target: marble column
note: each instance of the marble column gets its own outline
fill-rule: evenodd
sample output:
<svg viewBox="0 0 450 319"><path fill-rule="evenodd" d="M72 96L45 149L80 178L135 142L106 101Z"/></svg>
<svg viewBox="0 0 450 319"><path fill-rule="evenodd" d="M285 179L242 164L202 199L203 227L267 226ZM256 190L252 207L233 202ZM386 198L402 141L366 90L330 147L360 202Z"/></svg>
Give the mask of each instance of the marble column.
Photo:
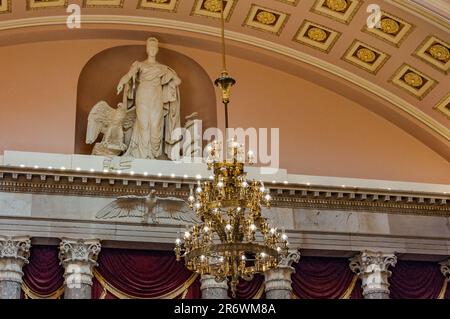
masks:
<svg viewBox="0 0 450 319"><path fill-rule="evenodd" d="M65 271L64 276L64 299L91 299L91 291L92 285L93 269L97 264L96 260L101 249L101 243L97 240L87 240L62 238L60 245L60 249L59 256L61 263L64 267Z"/></svg>
<svg viewBox="0 0 450 319"><path fill-rule="evenodd" d="M442 273L449 282L450 282L450 259L449 259L445 261L440 263L440 269Z"/></svg>
<svg viewBox="0 0 450 319"><path fill-rule="evenodd" d="M0 299L20 299L21 295L22 275L23 277L22 267L27 263L30 252L31 242L29 237L10 237L0 236Z"/></svg>
<svg viewBox="0 0 450 319"><path fill-rule="evenodd" d="M292 266L292 263L297 263L300 259L300 253L297 251L291 251L287 257L282 259L279 264L278 267L265 272L264 274L265 278L265 290L267 299L292 299L292 281L291 277L295 270Z"/></svg>
<svg viewBox="0 0 450 319"><path fill-rule="evenodd" d="M396 256L393 254L389 254L378 252L373 252L365 251L350 259L350 269L357 274L362 281L363 295L365 299L389 299L389 284L388 279L391 275L391 271L389 271L389 267L395 267L397 260Z"/></svg>
<svg viewBox="0 0 450 319"><path fill-rule="evenodd" d="M220 282L216 281L215 277L210 275L201 275L201 285L202 299L229 299L228 292L228 280L226 279Z"/></svg>

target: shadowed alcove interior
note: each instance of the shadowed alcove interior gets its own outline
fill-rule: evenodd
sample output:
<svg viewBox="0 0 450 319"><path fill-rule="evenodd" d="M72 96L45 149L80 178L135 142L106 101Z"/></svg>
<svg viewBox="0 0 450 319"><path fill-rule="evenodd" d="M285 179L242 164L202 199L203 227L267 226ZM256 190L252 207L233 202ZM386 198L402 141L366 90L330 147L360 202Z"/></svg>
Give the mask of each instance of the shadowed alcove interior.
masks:
<svg viewBox="0 0 450 319"><path fill-rule="evenodd" d="M122 76L128 72L133 62L146 60L145 46L135 45L129 45L110 48L100 52L90 59L81 72L78 83L77 94L75 149L75 154L91 154L93 146L85 144L88 115L93 106L100 101L106 101L110 106L115 108L122 99L122 95L116 95L116 88ZM205 70L194 60L178 52L165 48L160 48L157 58L157 61L170 67L175 70L182 81L180 88L181 102L181 125L184 125L186 116L194 112L198 112L198 118L202 120L203 130L212 127L217 127L217 121L216 98L213 84Z"/></svg>

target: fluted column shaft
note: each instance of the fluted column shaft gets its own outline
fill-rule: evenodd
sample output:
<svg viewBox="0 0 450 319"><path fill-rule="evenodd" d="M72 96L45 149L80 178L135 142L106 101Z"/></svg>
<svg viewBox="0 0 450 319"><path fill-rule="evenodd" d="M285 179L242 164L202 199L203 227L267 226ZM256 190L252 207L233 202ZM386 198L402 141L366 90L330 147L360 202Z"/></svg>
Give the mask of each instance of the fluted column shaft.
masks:
<svg viewBox="0 0 450 319"><path fill-rule="evenodd" d="M287 257L281 260L277 268L272 269L264 273L265 279L265 290L267 299L292 299L292 281L291 277L294 272L295 274L295 269L291 266L293 262L298 262L300 259L300 253L297 251L291 251Z"/></svg>
<svg viewBox="0 0 450 319"><path fill-rule="evenodd" d="M201 275L201 285L202 299L229 299L228 294L228 287L227 280L221 281L222 282L217 282L214 276L208 275Z"/></svg>
<svg viewBox="0 0 450 319"><path fill-rule="evenodd" d="M97 263L96 261L101 249L100 241L96 240L91 240L71 239L63 238L60 244L60 250L59 257L65 270L64 277L64 299L91 299L93 270Z"/></svg>
<svg viewBox="0 0 450 319"><path fill-rule="evenodd" d="M390 295L388 278L391 276L391 271L387 268L396 266L397 260L395 254L386 254L378 252L370 252L366 251L350 259L350 268L358 275L362 282L363 295L365 299L389 299L389 293Z"/></svg>
<svg viewBox="0 0 450 319"><path fill-rule="evenodd" d="M29 237L8 237L0 236L0 299L20 299L21 295L21 289L23 272L22 267L27 263L30 252L31 242Z"/></svg>

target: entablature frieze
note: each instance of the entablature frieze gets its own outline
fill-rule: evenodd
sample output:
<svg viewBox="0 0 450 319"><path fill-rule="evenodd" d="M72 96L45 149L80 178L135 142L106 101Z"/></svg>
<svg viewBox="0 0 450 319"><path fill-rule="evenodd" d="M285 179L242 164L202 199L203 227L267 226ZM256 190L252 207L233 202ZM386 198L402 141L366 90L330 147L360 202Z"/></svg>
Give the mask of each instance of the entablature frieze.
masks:
<svg viewBox="0 0 450 319"><path fill-rule="evenodd" d="M11 167L0 167L0 192L76 196L99 197L111 198L127 195L147 195L150 189L156 189L158 196L173 196L181 198L188 198L190 189L199 181L195 178L182 178L167 176L134 176L130 174L105 173L34 169L26 169ZM439 216L450 217L450 196L445 193L438 193L409 191L401 191L390 189L361 188L348 186L342 187L285 183L268 183L273 199L273 207L280 207L361 211L372 211L387 213Z"/></svg>

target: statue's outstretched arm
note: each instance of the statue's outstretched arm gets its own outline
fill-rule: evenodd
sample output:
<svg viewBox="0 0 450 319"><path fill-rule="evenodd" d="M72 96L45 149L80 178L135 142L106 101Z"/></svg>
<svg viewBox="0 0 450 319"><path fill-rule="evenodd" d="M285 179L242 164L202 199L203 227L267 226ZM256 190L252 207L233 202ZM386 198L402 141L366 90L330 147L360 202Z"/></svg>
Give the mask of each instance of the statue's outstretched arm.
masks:
<svg viewBox="0 0 450 319"><path fill-rule="evenodd" d="M118 95L122 92L124 87L139 71L139 62L134 62L131 67L128 73L124 75L121 79L117 88L117 93Z"/></svg>

